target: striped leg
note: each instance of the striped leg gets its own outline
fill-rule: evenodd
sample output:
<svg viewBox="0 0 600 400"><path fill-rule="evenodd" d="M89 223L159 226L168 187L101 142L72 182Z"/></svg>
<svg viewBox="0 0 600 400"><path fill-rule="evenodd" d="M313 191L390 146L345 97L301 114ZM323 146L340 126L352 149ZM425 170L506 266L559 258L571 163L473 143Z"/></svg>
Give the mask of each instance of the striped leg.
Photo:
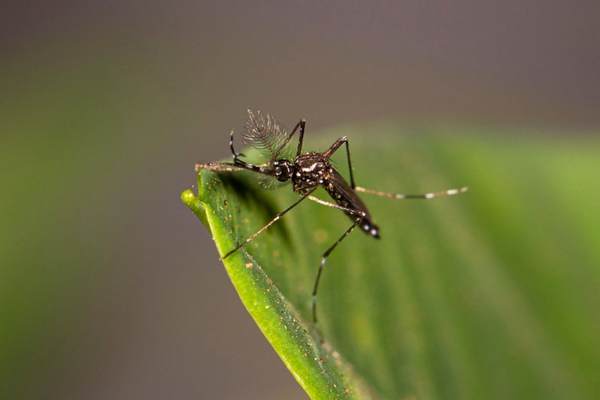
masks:
<svg viewBox="0 0 600 400"><path fill-rule="evenodd" d="M358 225L359 219L353 223L333 245L326 250L322 257L317 274L314 285L312 296L312 307L313 321L316 325L317 321L317 295L318 287L323 269L329 256L332 252L343 239L351 233L353 229Z"/></svg>
<svg viewBox="0 0 600 400"><path fill-rule="evenodd" d="M310 195L312 196L308 196L308 199L315 202L325 206L341 210L350 214L353 215L360 217L365 217L366 213L363 211L358 210L345 207L339 205L334 203L328 202L317 197Z"/></svg>
<svg viewBox="0 0 600 400"><path fill-rule="evenodd" d="M229 143L230 149L233 155L233 164L238 167L253 171L255 172L264 173L263 168L266 166L260 166L249 163L240 159L239 156L246 156L242 153L238 153L235 151L233 143L234 139L234 133L233 129L230 133L230 139Z"/></svg>
<svg viewBox="0 0 600 400"><path fill-rule="evenodd" d="M306 123L306 119L301 119L296 125L281 145L276 149L275 154L279 154L282 149L287 145L292 138L296 132L299 132L298 146L297 147L296 157L300 155L302 150L303 144L303 140L305 129Z"/></svg>
<svg viewBox="0 0 600 400"><path fill-rule="evenodd" d="M263 174L270 175L267 164L259 165L252 164L242 160L238 157L245 155L242 153L238 153L235 151L233 143L234 132L233 129L230 133L230 139L229 144L233 157L233 163L223 162L195 163L195 169L196 173L202 169L205 169L217 172L233 172L247 170Z"/></svg>
<svg viewBox="0 0 600 400"><path fill-rule="evenodd" d="M405 199L422 199L427 200L436 198L440 197L444 197L457 195L468 191L468 187L455 188L442 191L426 193L422 194L409 194L391 193L373 190L357 186L355 189L358 192L362 192L371 194L392 199L404 200Z"/></svg>

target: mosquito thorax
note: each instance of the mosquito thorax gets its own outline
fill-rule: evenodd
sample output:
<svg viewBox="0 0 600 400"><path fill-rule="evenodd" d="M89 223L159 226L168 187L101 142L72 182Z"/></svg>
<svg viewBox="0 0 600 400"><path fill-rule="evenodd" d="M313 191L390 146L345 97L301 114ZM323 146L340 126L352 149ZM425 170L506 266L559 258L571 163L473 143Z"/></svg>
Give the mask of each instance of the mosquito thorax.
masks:
<svg viewBox="0 0 600 400"><path fill-rule="evenodd" d="M273 174L277 180L283 182L287 181L291 178L293 171L292 164L289 160L281 159L280 160L276 160L272 162Z"/></svg>
<svg viewBox="0 0 600 400"><path fill-rule="evenodd" d="M325 185L328 177L331 172L332 168L325 158L319 153L306 153L299 156L294 159L292 180L293 186L293 190L299 193L304 193L320 185Z"/></svg>

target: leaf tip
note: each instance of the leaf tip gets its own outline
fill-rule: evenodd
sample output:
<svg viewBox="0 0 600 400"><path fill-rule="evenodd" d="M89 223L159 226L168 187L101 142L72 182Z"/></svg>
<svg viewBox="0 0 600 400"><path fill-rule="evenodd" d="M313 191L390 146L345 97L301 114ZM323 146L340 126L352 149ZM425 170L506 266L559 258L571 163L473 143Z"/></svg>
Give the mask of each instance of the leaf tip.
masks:
<svg viewBox="0 0 600 400"><path fill-rule="evenodd" d="M191 188L185 190L181 193L180 198L183 204L187 206L200 220L205 226L208 226L208 222L207 220L205 211L201 201L194 193Z"/></svg>
<svg viewBox="0 0 600 400"><path fill-rule="evenodd" d="M193 189L186 189L181 193L180 198L183 203L188 207L194 210L195 206L194 202L195 203L197 199L192 190Z"/></svg>

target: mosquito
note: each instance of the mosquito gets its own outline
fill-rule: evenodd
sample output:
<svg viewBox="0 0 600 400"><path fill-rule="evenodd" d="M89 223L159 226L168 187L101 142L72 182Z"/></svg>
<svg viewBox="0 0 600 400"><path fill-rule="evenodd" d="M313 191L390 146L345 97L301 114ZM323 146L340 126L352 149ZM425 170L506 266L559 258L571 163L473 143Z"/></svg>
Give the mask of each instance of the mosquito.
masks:
<svg viewBox="0 0 600 400"><path fill-rule="evenodd" d="M195 165L195 170L207 169L220 172L251 171L283 183L291 183L293 191L299 194L299 198L284 210L279 212L263 226L222 256L223 260L251 242L304 200L308 199L321 205L340 210L350 218L351 224L343 233L323 254L317 271L312 293L312 321L317 324L317 295L322 273L329 257L338 245L357 227L368 235L376 239L380 239L380 229L374 222L368 209L357 193L361 192L397 200L414 199L428 200L440 197L451 196L466 192L469 188L465 187L421 194L405 194L384 192L365 188L356 185L352 167L349 142L346 136L340 137L325 152L302 152L306 121L302 118L288 134L270 115L248 110L248 119L242 136L244 141L267 156L268 162L261 164L253 164L241 159L246 155L236 152L234 145L234 131L230 132L229 148L233 156L233 162L221 162L199 163ZM330 160L334 153L344 145L349 173L349 182L335 169ZM329 194L333 202L323 200L313 195L320 186ZM298 133L298 144L294 155L288 155L290 141Z"/></svg>

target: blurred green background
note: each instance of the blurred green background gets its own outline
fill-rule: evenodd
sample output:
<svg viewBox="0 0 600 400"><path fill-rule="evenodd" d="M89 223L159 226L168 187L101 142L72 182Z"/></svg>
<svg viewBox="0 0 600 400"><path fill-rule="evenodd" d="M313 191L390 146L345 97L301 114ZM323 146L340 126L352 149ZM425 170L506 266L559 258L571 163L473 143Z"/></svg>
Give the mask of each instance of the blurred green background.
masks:
<svg viewBox="0 0 600 400"><path fill-rule="evenodd" d="M179 192L194 182L193 163L226 157L228 129L242 127L247 106L271 112L290 128L300 117L308 118L308 142L313 132L327 127L354 122L392 119L407 124L433 123L509 129L516 126L542 142L549 135L592 135L600 126L600 25L600 5L593 1L491 1L350 3L341 1L284 3L280 2L143 2L127 1L6 4L0 18L0 276L0 398L258 398L306 398L246 314L229 283L208 234L179 202ZM510 137L516 149L520 140Z"/></svg>

